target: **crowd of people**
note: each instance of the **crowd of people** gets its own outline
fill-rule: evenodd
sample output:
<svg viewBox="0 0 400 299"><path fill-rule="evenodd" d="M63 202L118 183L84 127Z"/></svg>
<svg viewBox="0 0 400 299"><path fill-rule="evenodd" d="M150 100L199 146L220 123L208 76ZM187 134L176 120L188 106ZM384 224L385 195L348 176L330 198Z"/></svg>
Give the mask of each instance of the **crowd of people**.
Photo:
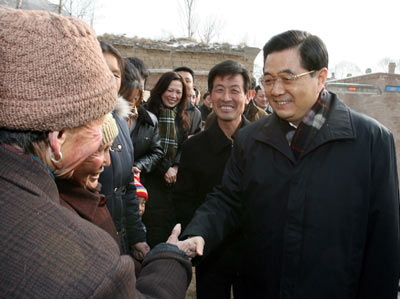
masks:
<svg viewBox="0 0 400 299"><path fill-rule="evenodd" d="M320 38L303 31L292 30L274 36L265 44L263 77L259 86L241 64L232 60L221 61L209 70L206 92L196 86L195 72L185 65L160 75L146 100L144 96L150 74L145 62L136 57L124 57L111 44L98 40L91 28L80 20L45 12L0 8L0 214L1 250L0 297L70 298L184 298L192 276L192 265L196 270L196 298L344 298L396 298L400 269L399 193L395 146L391 132L375 120L350 109L334 94L325 89L328 71L328 51Z"/></svg>

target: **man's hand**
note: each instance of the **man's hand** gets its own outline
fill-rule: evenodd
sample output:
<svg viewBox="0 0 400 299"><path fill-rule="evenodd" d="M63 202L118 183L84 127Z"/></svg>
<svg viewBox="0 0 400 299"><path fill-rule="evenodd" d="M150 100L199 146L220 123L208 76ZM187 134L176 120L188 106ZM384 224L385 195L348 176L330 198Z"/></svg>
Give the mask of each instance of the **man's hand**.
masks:
<svg viewBox="0 0 400 299"><path fill-rule="evenodd" d="M179 241L177 245L179 249L183 251L191 258L197 257L195 256L197 255L202 256L203 254L204 247L205 243L205 240L200 236L196 236L190 238L183 241Z"/></svg>
<svg viewBox="0 0 400 299"><path fill-rule="evenodd" d="M145 256L150 250L150 249L149 245L145 242L138 242L132 246L134 250L134 257L138 260L143 260Z"/></svg>
<svg viewBox="0 0 400 299"><path fill-rule="evenodd" d="M168 183L170 184L174 184L176 181L178 170L178 166L175 165L175 166L169 168L165 174L164 176L164 180Z"/></svg>
<svg viewBox="0 0 400 299"><path fill-rule="evenodd" d="M181 231L181 224L176 224L172 231L172 232L170 236L166 242L175 245L181 250L185 252L187 256L191 258L195 257L197 255L202 256L205 242L203 238L199 236L190 238L186 240L182 241L178 241L178 236L180 235Z"/></svg>

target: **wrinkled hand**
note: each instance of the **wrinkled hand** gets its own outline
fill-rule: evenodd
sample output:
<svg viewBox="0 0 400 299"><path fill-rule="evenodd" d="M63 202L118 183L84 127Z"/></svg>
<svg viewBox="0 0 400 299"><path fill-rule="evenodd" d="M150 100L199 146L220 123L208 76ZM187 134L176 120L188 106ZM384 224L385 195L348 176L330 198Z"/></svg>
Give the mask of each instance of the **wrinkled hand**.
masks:
<svg viewBox="0 0 400 299"><path fill-rule="evenodd" d="M205 242L203 238L199 236L197 237L193 237L183 241L179 241L178 238L181 232L181 224L177 223L174 227L170 236L166 242L177 246L180 250L184 251L189 258L193 258L197 255L202 256Z"/></svg>
<svg viewBox="0 0 400 299"><path fill-rule="evenodd" d="M178 238L181 232L181 224L179 223L175 225L171 233L171 234L166 242L167 243L174 245L177 245L179 241L178 242Z"/></svg>
<svg viewBox="0 0 400 299"><path fill-rule="evenodd" d="M176 182L176 179L178 171L178 166L175 165L175 166L169 168L165 174L164 177L164 179L167 183L172 184Z"/></svg>
<svg viewBox="0 0 400 299"><path fill-rule="evenodd" d="M150 250L150 249L149 245L145 242L138 242L132 246L134 250L134 254L133 252L134 257L138 260L143 260L145 256Z"/></svg>
<svg viewBox="0 0 400 299"><path fill-rule="evenodd" d="M203 254L204 249L205 241L202 236L196 236L190 238L183 241L179 241L177 245L180 250L184 251L189 258L193 258L197 256L197 255L202 256Z"/></svg>

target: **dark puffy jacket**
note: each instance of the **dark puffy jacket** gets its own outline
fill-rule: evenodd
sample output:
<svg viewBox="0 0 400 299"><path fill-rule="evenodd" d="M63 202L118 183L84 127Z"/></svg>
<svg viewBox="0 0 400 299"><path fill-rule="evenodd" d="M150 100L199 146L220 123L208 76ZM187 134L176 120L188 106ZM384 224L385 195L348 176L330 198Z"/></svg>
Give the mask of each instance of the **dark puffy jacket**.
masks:
<svg viewBox="0 0 400 299"><path fill-rule="evenodd" d="M100 176L99 181L102 185L101 193L107 197L107 206L114 221L120 240L123 253L128 253L129 248L138 242L146 242L146 230L139 214L138 203L136 192L136 188L133 182L133 173L132 169L133 161L133 148L129 133L128 123L115 112L112 112L118 127L119 133L116 137L110 150L111 165L105 168L103 172Z"/></svg>
<svg viewBox="0 0 400 299"><path fill-rule="evenodd" d="M162 159L164 155L162 145L161 147L158 125L158 121L155 115L144 108L140 106L138 109L138 117L136 125L131 131L130 135L134 149L134 163L133 165L141 170L141 175L150 173Z"/></svg>

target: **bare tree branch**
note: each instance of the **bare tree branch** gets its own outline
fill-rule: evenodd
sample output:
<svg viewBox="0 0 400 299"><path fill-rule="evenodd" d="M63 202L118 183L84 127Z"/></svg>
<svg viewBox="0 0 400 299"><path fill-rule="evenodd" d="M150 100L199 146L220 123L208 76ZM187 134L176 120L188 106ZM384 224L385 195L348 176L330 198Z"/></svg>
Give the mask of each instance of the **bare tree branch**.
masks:
<svg viewBox="0 0 400 299"><path fill-rule="evenodd" d="M73 16L83 20L92 25L95 17L96 1L94 0L59 0L59 13L61 14L62 11L64 11L71 16Z"/></svg>
<svg viewBox="0 0 400 299"><path fill-rule="evenodd" d="M208 16L205 20L203 24L202 28L199 33L201 41L206 44L209 44L212 40L213 38L217 37L220 33L221 29L223 28L223 24L220 19L216 16L212 16Z"/></svg>
<svg viewBox="0 0 400 299"><path fill-rule="evenodd" d="M183 8L181 8L183 18L183 22L185 27L186 35L189 38L193 38L194 35L197 28L197 25L195 13L196 0L182 0L183 4Z"/></svg>
<svg viewBox="0 0 400 299"><path fill-rule="evenodd" d="M382 59L378 62L378 67L380 71L384 72L388 72L388 67L389 63L394 62L396 62L395 59L388 57L386 57Z"/></svg>

